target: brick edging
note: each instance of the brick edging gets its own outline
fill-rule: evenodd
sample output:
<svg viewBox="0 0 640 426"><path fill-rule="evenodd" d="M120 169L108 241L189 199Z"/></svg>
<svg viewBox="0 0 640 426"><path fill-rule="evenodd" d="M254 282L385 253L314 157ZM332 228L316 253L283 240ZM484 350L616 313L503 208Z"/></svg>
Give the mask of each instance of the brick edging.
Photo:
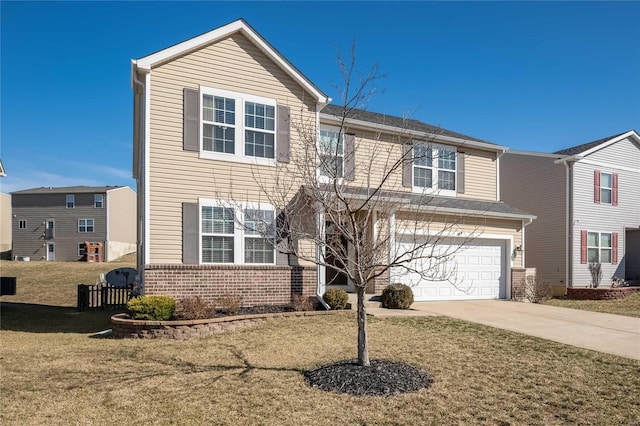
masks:
<svg viewBox="0 0 640 426"><path fill-rule="evenodd" d="M157 338L180 339L205 336L243 329L274 319L282 318L305 317L340 314L348 311L302 311L296 312L269 313L233 316L196 320L160 321L134 320L126 318L126 314L116 314L111 317L112 331L112 336L116 338Z"/></svg>
<svg viewBox="0 0 640 426"><path fill-rule="evenodd" d="M574 288L567 288L567 299L572 300L609 300L625 298L636 292L640 292L640 287L603 288Z"/></svg>

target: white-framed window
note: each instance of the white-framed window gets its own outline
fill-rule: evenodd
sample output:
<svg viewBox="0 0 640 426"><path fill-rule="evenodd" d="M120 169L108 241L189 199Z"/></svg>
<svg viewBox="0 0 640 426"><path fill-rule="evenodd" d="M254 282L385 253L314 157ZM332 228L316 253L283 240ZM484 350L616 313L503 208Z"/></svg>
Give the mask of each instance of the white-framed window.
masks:
<svg viewBox="0 0 640 426"><path fill-rule="evenodd" d="M329 179L342 178L344 175L344 139L338 128L322 126L320 130L320 136L318 142L318 172L320 177Z"/></svg>
<svg viewBox="0 0 640 426"><path fill-rule="evenodd" d="M276 146L276 101L272 99L212 88L201 87L201 124L202 128L201 155L204 158L221 159L229 161L241 161L267 165L275 164Z"/></svg>
<svg viewBox="0 0 640 426"><path fill-rule="evenodd" d="M593 261L603 263L612 263L612 233L602 232L588 232L587 237L587 245L588 261L591 262Z"/></svg>
<svg viewBox="0 0 640 426"><path fill-rule="evenodd" d="M602 172L600 174L600 202L604 204L612 204L613 181L613 177L612 173Z"/></svg>
<svg viewBox="0 0 640 426"><path fill-rule="evenodd" d="M94 231L94 219L78 219L78 232L81 233L93 233Z"/></svg>
<svg viewBox="0 0 640 426"><path fill-rule="evenodd" d="M275 214L272 206L258 203L245 203L235 204L218 200L206 200L200 199L201 263L269 264L275 264L275 250L270 235L274 235L275 221Z"/></svg>
<svg viewBox="0 0 640 426"><path fill-rule="evenodd" d="M75 208L75 195L71 194L67 194L66 197L66 208L71 209L71 208Z"/></svg>
<svg viewBox="0 0 640 426"><path fill-rule="evenodd" d="M84 256L86 253L86 247L84 242L78 242L78 246L77 255L80 257Z"/></svg>
<svg viewBox="0 0 640 426"><path fill-rule="evenodd" d="M435 192L445 195L455 195L456 189L456 180L457 170L456 151L454 147L450 147L417 142L413 146L413 187L415 192Z"/></svg>
<svg viewBox="0 0 640 426"><path fill-rule="evenodd" d="M27 220L23 219L19 219L21 220L18 220L18 229L22 230L27 229Z"/></svg>
<svg viewBox="0 0 640 426"><path fill-rule="evenodd" d="M94 208L103 208L104 206L104 195L102 194L94 194Z"/></svg>

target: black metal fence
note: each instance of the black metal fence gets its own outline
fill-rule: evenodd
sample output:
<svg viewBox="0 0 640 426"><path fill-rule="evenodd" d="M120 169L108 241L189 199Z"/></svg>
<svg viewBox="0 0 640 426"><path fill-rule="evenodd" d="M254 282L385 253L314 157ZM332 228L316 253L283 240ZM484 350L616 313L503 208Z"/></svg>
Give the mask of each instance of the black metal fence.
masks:
<svg viewBox="0 0 640 426"><path fill-rule="evenodd" d="M83 312L92 309L111 309L124 308L129 300L133 297L133 285L127 286L114 286L107 284L102 284L90 285L80 284L77 290L77 307L78 311Z"/></svg>

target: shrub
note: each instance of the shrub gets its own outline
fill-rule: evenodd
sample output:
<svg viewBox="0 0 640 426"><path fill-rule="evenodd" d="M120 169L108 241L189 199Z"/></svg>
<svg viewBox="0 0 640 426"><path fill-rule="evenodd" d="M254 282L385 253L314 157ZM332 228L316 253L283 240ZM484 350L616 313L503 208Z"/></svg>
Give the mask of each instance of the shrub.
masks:
<svg viewBox="0 0 640 426"><path fill-rule="evenodd" d="M215 310L212 304L198 297L192 297L179 300L176 307L175 318L181 320L193 320L213 318L215 315Z"/></svg>
<svg viewBox="0 0 640 426"><path fill-rule="evenodd" d="M527 301L533 303L539 303L552 297L553 293L553 288L551 282L545 278L540 276L536 276L528 275L525 281L524 296Z"/></svg>
<svg viewBox="0 0 640 426"><path fill-rule="evenodd" d="M391 309L408 309L414 301L412 289L408 286L403 284L396 283L388 286L383 290L381 300L382 298L383 307Z"/></svg>
<svg viewBox="0 0 640 426"><path fill-rule="evenodd" d="M333 310L344 309L346 308L348 301L348 296L347 292L341 289L336 288L332 288L327 290L323 295L323 299Z"/></svg>
<svg viewBox="0 0 640 426"><path fill-rule="evenodd" d="M294 311L310 311L314 310L314 305L310 297L299 295L294 295L290 304L291 309Z"/></svg>
<svg viewBox="0 0 640 426"><path fill-rule="evenodd" d="M226 294L221 296L216 299L216 304L219 310L223 313L227 315L234 315L238 312L242 305L242 297L237 295L230 294Z"/></svg>
<svg viewBox="0 0 640 426"><path fill-rule="evenodd" d="M143 297L132 298L127 304L127 313L131 319L146 320L163 321L171 319L175 311L176 306L176 302L173 297L165 296L141 296Z"/></svg>

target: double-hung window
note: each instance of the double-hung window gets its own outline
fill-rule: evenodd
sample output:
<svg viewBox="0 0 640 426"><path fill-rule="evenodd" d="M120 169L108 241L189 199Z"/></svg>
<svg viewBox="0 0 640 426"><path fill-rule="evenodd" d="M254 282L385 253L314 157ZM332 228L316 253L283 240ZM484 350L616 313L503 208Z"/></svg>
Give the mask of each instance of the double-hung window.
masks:
<svg viewBox="0 0 640 426"><path fill-rule="evenodd" d="M71 194L67 194L66 197L66 208L68 208L70 209L75 207L75 195Z"/></svg>
<svg viewBox="0 0 640 426"><path fill-rule="evenodd" d="M588 262L612 263L612 234L603 232L588 232L587 237Z"/></svg>
<svg viewBox="0 0 640 426"><path fill-rule="evenodd" d="M212 206L202 206L202 263L234 263L235 218L234 213L234 209L230 207Z"/></svg>
<svg viewBox="0 0 640 426"><path fill-rule="evenodd" d="M245 203L241 205L214 200L208 201L202 201L201 210L201 257L202 263L270 264L275 264L275 250L273 244L275 229L275 218L274 209L268 205Z"/></svg>
<svg viewBox="0 0 640 426"><path fill-rule="evenodd" d="M94 194L94 208L103 208L104 202L104 198L103 194Z"/></svg>
<svg viewBox="0 0 640 426"><path fill-rule="evenodd" d="M613 177L611 173L602 172L600 175L600 202L606 204L612 204L613 181Z"/></svg>
<svg viewBox="0 0 640 426"><path fill-rule="evenodd" d="M78 232L81 233L93 233L94 231L94 219L78 219Z"/></svg>
<svg viewBox="0 0 640 426"><path fill-rule="evenodd" d="M318 171L320 176L331 179L342 178L344 174L344 143L342 134L338 131L340 129L321 128L318 149Z"/></svg>
<svg viewBox="0 0 640 426"><path fill-rule="evenodd" d="M262 164L269 164L274 161L276 154L276 100L228 91L202 87L201 92L202 154L203 158L221 159L232 161L250 161Z"/></svg>
<svg viewBox="0 0 640 426"><path fill-rule="evenodd" d="M420 191L437 192L446 195L455 195L456 187L456 152L455 148L448 147L423 143L416 143L413 148L413 186L415 191Z"/></svg>

